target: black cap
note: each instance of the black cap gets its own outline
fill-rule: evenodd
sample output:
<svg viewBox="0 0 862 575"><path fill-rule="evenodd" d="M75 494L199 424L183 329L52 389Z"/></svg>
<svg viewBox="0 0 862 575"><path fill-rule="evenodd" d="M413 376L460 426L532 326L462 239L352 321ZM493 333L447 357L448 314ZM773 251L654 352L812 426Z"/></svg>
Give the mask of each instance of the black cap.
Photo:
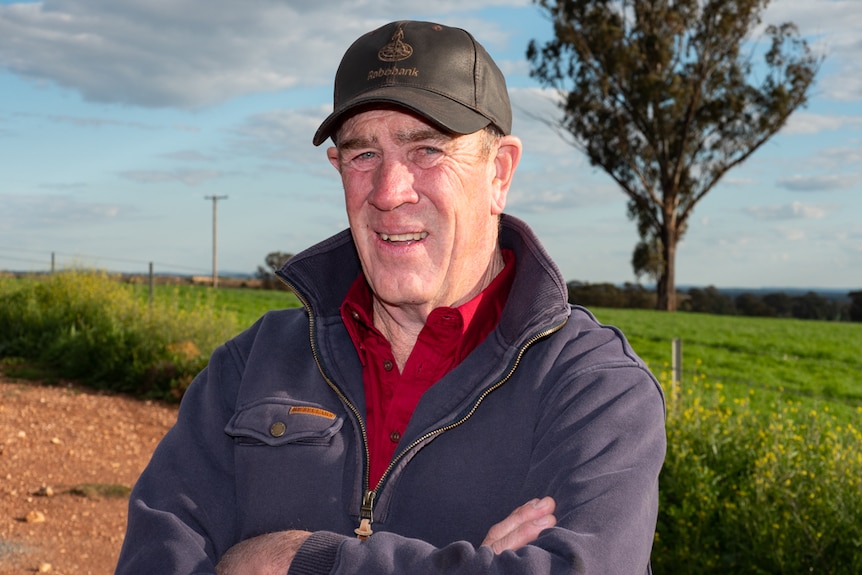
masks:
<svg viewBox="0 0 862 575"><path fill-rule="evenodd" d="M512 112L505 80L502 73L483 47L465 30L428 22L400 21L387 24L360 37L347 49L336 74L334 90L333 112L321 124L313 139L314 146L319 145L335 132L343 119L358 108L373 104L392 104L409 109L445 130L457 134L470 134L492 124L505 134L511 134Z"/></svg>

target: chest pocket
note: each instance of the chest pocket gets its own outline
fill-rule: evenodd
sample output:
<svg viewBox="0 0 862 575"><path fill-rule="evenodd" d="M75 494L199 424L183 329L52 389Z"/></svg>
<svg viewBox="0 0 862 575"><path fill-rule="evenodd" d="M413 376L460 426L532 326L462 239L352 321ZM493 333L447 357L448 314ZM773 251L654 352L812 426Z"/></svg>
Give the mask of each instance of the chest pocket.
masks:
<svg viewBox="0 0 862 575"><path fill-rule="evenodd" d="M330 444L332 439L340 430L344 421L342 417L318 405L301 403L291 400L276 398L267 398L243 407L235 413L225 428L225 432L236 439L242 444L276 446L292 444L317 445L325 446Z"/></svg>

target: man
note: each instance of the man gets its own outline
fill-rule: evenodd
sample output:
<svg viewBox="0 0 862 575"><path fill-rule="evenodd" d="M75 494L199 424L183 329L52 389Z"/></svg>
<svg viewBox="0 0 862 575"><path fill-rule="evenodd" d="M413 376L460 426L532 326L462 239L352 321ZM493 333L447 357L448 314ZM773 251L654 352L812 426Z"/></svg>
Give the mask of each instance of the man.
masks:
<svg viewBox="0 0 862 575"><path fill-rule="evenodd" d="M220 575L350 573L548 573L647 574L657 511L657 483L665 448L663 400L660 387L617 330L599 325L586 310L568 305L566 283L526 224L501 213L521 154L521 142L511 134L511 109L503 76L484 49L465 31L428 22L392 22L359 38L346 52L335 79L334 110L314 135L314 145L333 139L326 156L342 177L350 228L292 258L278 273L304 303L304 309L269 312L250 329L219 348L184 397L176 426L166 435L134 490L118 573L216 573Z"/></svg>

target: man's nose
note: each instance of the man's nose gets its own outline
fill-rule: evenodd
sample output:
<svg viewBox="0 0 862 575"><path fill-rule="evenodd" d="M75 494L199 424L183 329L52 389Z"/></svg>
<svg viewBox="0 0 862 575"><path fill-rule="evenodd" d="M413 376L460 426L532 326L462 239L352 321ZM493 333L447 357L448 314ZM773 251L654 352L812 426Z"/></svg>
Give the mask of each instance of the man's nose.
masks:
<svg viewBox="0 0 862 575"><path fill-rule="evenodd" d="M414 175L403 161L383 158L376 178L370 203L382 211L391 211L404 204L418 202L418 195L414 189Z"/></svg>

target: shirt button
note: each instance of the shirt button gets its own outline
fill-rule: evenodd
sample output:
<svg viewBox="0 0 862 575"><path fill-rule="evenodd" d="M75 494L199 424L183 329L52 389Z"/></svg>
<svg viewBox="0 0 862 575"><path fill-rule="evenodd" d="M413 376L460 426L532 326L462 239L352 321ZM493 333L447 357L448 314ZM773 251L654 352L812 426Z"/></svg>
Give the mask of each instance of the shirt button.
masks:
<svg viewBox="0 0 862 575"><path fill-rule="evenodd" d="M383 365L384 370L388 372L392 370L393 368L393 362L390 360L384 360Z"/></svg>
<svg viewBox="0 0 862 575"><path fill-rule="evenodd" d="M359 314L357 311L353 311L351 314L352 318L355 320L359 320Z"/></svg>
<svg viewBox="0 0 862 575"><path fill-rule="evenodd" d="M272 437L278 438L283 436L286 431L286 427L285 423L279 421L272 424L269 430Z"/></svg>
<svg viewBox="0 0 862 575"><path fill-rule="evenodd" d="M391 442L394 443L398 443L400 440L401 436L400 432L396 431L392 431L389 436Z"/></svg>

